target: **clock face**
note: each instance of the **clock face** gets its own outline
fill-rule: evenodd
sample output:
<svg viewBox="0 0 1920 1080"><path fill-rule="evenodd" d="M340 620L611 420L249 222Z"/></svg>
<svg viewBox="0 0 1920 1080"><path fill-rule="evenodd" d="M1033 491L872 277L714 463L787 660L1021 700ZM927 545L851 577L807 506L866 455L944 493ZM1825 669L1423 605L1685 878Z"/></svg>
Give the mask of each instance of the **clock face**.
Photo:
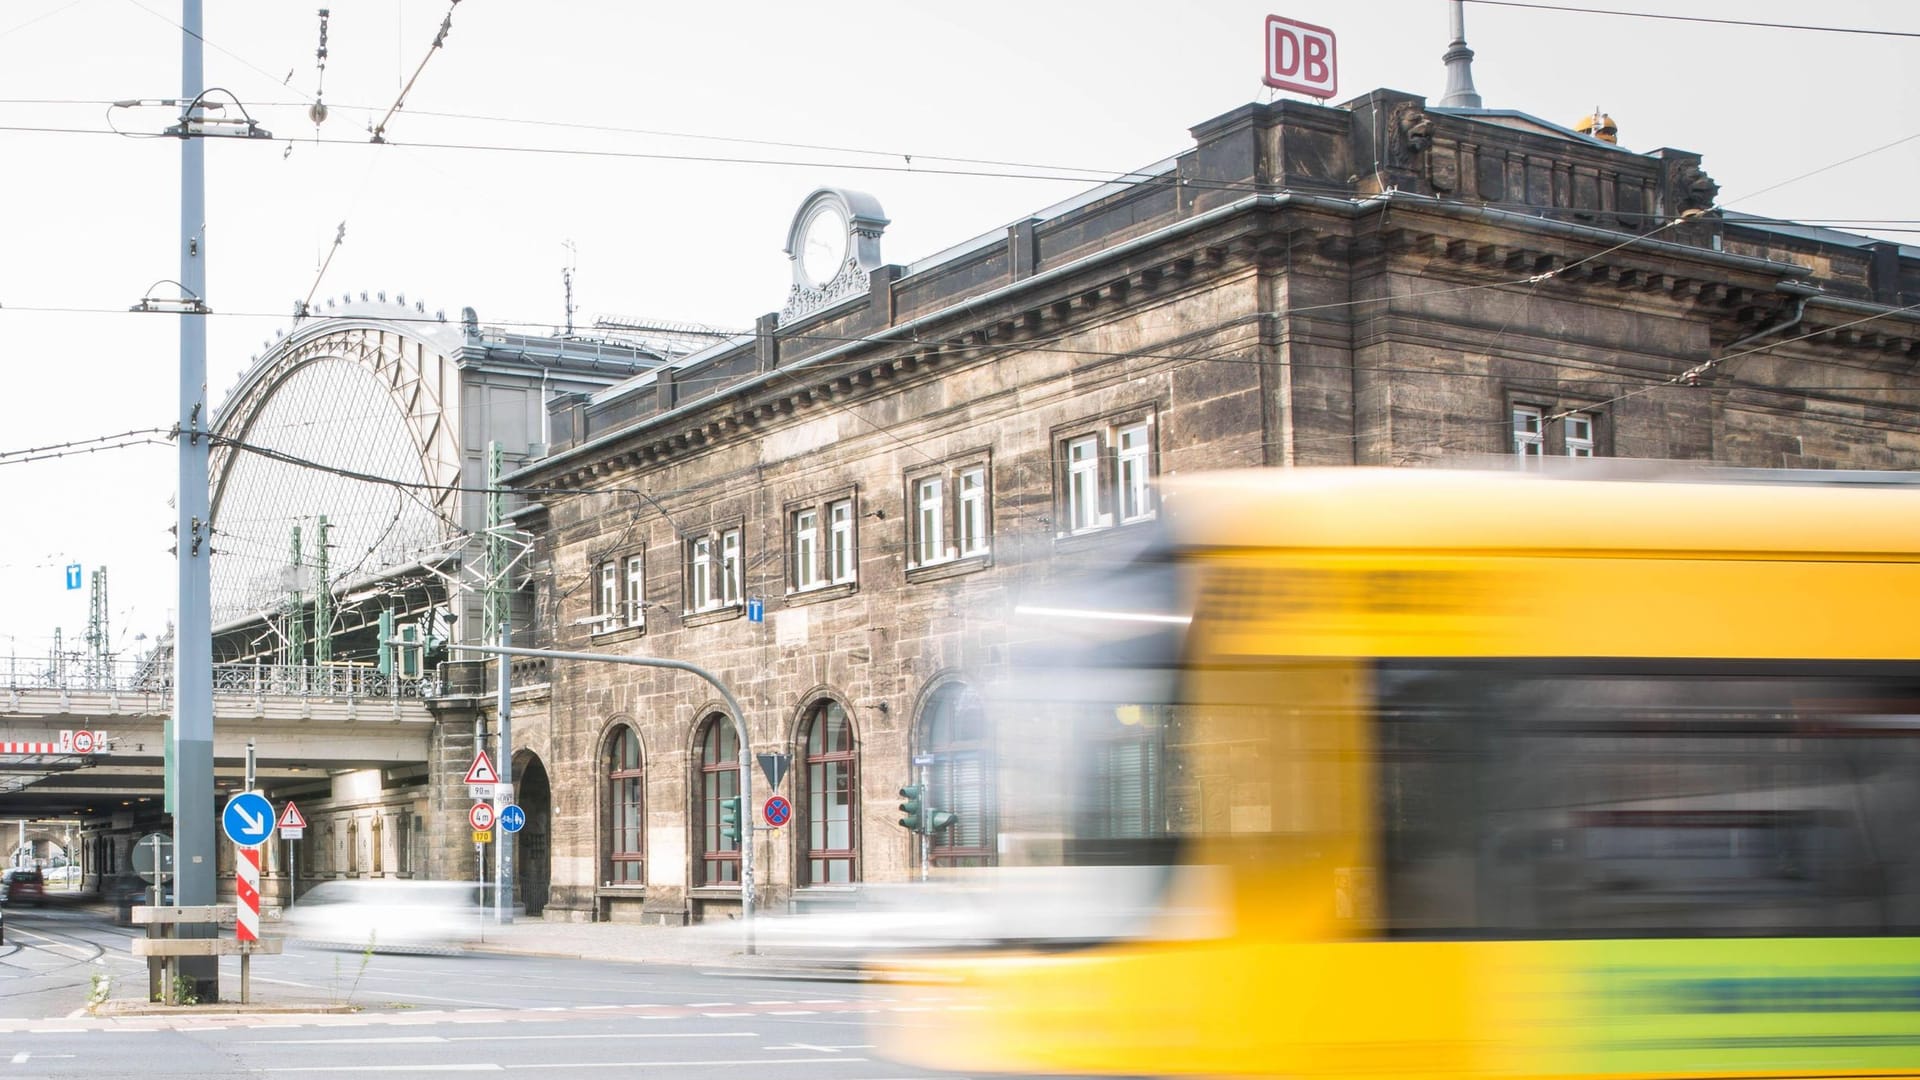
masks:
<svg viewBox="0 0 1920 1080"><path fill-rule="evenodd" d="M836 206L829 203L812 215L805 226L800 254L801 270L808 283L817 286L824 285L835 277L845 263L848 240L848 227L846 219Z"/></svg>

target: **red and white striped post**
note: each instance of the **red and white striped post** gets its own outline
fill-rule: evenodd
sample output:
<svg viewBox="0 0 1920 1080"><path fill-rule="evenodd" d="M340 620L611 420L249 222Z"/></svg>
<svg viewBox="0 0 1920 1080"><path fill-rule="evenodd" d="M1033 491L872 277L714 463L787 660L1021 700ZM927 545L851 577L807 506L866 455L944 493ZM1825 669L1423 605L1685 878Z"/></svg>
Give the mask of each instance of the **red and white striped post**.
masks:
<svg viewBox="0 0 1920 1080"><path fill-rule="evenodd" d="M259 941L261 847L241 845L236 850L236 895L237 899L236 938L242 943L251 943ZM241 983L241 1003L248 1003L250 998L250 949L240 953ZM253 740L249 739L246 745L245 770L246 791L253 792L255 781L255 749ZM271 807L269 803L267 822L271 836Z"/></svg>
<svg viewBox="0 0 1920 1080"><path fill-rule="evenodd" d="M236 862L237 879L236 888L238 901L236 934L239 941L247 942L259 940L261 850L257 847L239 847Z"/></svg>

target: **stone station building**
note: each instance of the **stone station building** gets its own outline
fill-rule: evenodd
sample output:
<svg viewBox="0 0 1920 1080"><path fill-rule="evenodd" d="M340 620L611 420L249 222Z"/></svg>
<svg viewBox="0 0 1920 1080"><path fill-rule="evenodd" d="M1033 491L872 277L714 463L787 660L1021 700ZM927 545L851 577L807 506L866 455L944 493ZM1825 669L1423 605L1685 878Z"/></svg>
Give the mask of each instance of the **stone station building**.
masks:
<svg viewBox="0 0 1920 1080"><path fill-rule="evenodd" d="M1008 615L1025 598L1123 546L1160 512L1156 479L1194 470L1249 466L1426 465L1552 456L1669 459L1769 468L1910 469L1920 464L1920 253L1864 237L1723 213L1697 155L1667 148L1644 154L1516 111L1431 106L1418 96L1381 89L1335 107L1288 101L1244 106L1192 128L1192 145L1171 158L909 266L883 261L884 213L871 195L823 188L803 203L785 240L795 279L785 308L745 333L604 388L553 400L550 449L507 478L524 499L513 520L534 535L531 619L515 628L519 645L681 659L716 672L742 701L755 753L790 754L791 824L754 833L761 905L776 911L844 900L851 885L918 877L919 842L897 823L898 789L924 767L932 802L960 818L929 845L933 869L993 864L1007 846L994 821L996 740L977 692L1005 669ZM698 678L673 672L557 660L514 702L515 771L537 770L550 784L546 908L553 917L683 922L738 910L738 850L719 832L718 806L738 790L738 752L720 701Z"/></svg>

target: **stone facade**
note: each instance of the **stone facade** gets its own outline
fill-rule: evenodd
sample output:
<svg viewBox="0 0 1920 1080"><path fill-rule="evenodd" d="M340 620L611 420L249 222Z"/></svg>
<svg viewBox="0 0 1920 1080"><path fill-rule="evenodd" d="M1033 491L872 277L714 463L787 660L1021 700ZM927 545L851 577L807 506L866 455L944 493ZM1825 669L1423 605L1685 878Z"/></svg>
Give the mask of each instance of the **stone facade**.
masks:
<svg viewBox="0 0 1920 1080"><path fill-rule="evenodd" d="M552 452L509 478L530 504L516 519L536 535L533 622L520 641L570 651L683 659L715 673L741 701L755 752L792 754L793 825L754 832L760 903L774 910L838 898L841 887L810 885L805 751L810 719L837 707L853 729L852 879L898 882L919 872L918 839L896 824L898 792L928 749L927 715L1005 668L1010 611L1078 566L1117 552L1160 511L1143 479L1229 466L1443 465L1536 447L1543 453L1705 461L1741 466L1910 469L1920 464L1920 320L1902 308L1920 297L1920 259L1861 237L1719 214L1698 156L1670 149L1639 155L1514 112L1431 109L1419 97L1380 90L1342 106L1250 105L1193 128L1195 146L1134 182L1111 184L914 267L877 265L864 290L815 310L761 318L755 333L601 392L556 403ZM555 660L544 689L515 702L516 760L538 765L551 789L548 910L557 917L683 921L736 910L738 887L701 884L712 797L703 797L702 724L724 710L713 688L683 672ZM631 729L640 744L638 878L616 884L617 817L614 749ZM834 564L832 524L850 509L853 574ZM986 861L995 849L989 788L976 825ZM928 483L938 478L939 536L925 536ZM983 479L983 504L961 497Z"/></svg>

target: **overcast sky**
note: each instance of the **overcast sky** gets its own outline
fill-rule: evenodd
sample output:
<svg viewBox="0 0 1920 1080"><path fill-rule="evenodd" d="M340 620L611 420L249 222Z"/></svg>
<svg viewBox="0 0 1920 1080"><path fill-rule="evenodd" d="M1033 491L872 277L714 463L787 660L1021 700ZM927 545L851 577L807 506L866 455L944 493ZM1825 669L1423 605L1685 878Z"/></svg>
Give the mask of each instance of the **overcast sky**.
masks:
<svg viewBox="0 0 1920 1080"><path fill-rule="evenodd" d="M741 328L782 305L789 278L783 238L800 200L825 183L873 192L893 221L882 242L886 261L909 263L1083 190L1100 175L1151 163L1187 147L1189 126L1271 93L1261 84L1263 18L1271 12L1330 27L1338 34L1339 101L1382 86L1440 97L1448 26L1446 0L1238 2L655 3L632 0L464 0L380 147L367 138L422 60L450 6L445 0L332 0L323 98L332 113L316 133L307 108L319 90L317 2L206 0L206 85L229 89L277 140L208 143L209 380L216 405L308 292L342 221L347 230L318 294L387 290L454 317L471 305L488 324L544 331L564 322L563 267L572 264L578 322L603 314ZM177 317L126 311L177 273L179 143L145 138L173 119L168 108L107 108L113 100L170 98L180 91L179 0L0 0L0 626L0 656L45 654L56 626L76 648L87 624L87 591L64 589L64 565L109 568L112 636L123 650L166 626L174 605L170 535L174 456L170 443L31 462L15 452L173 423L178 358ZM1696 150L1731 208L1797 219L1871 219L1911 227L1920 165L1920 39L1683 23L1468 4L1467 29L1484 103L1569 124L1597 106L1615 117L1623 146ZM1596 1L1595 7L1920 32L1920 8L1887 0ZM1920 235L1859 226L1905 242Z"/></svg>

